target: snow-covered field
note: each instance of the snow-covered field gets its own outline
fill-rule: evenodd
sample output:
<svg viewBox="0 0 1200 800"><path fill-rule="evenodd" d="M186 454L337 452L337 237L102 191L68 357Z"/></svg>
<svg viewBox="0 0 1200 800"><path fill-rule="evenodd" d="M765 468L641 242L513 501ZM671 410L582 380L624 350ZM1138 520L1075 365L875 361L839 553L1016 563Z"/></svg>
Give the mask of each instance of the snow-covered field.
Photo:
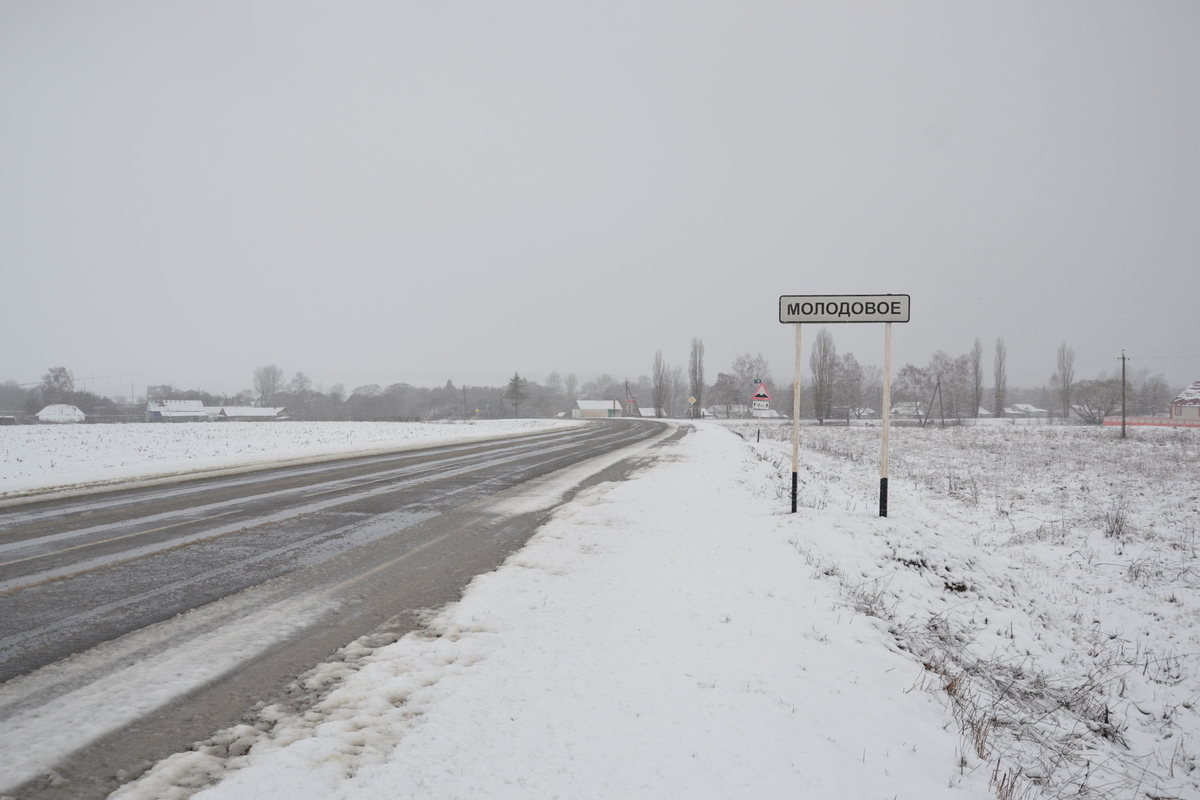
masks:
<svg viewBox="0 0 1200 800"><path fill-rule="evenodd" d="M1117 430L1073 427L982 428L894 430L888 520L865 518L877 510L879 432L862 429L802 429L801 512L790 530L795 547L815 575L837 583L848 602L889 631L897 644L928 667L923 684L949 698L969 765L985 769L1004 797L1200 797L1200 716L1200 563L1197 552L1200 512L1200 431L1141 428L1122 441ZM783 476L790 475L790 442L774 440L752 446L778 473L774 503L785 503ZM787 439L791 429L770 431L770 436Z"/></svg>
<svg viewBox="0 0 1200 800"><path fill-rule="evenodd" d="M791 447L788 428L767 428L757 443L753 424L702 423L631 480L582 491L499 570L474 580L461 602L429 612L427 629L379 650L352 646L304 680L322 699L302 715L262 708L257 724L232 730L162 763L115 795L122 800L146 798L609 797L989 797L1199 798L1200 564L1200 431L1138 429L1124 442L1113 429L1013 426L893 430L889 519L877 518L878 428L806 427L802 431L800 511L787 514Z"/></svg>
<svg viewBox="0 0 1200 800"><path fill-rule="evenodd" d="M0 426L0 500L60 488L110 485L129 481L244 468L253 468L325 458L368 454L461 439L482 438L577 424L569 421L531 420L493 420L443 423L350 422L227 423Z"/></svg>

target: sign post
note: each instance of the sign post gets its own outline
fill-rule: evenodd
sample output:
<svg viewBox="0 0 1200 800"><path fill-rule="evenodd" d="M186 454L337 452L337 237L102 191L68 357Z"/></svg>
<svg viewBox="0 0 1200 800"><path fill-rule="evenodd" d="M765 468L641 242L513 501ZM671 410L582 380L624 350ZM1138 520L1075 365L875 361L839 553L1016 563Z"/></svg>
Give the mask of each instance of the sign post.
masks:
<svg viewBox="0 0 1200 800"><path fill-rule="evenodd" d="M770 409L770 395L766 385L760 378L754 382L757 384L756 389L751 398L751 405L756 417L758 421L758 427L756 437L757 441L761 441L761 412Z"/></svg>
<svg viewBox="0 0 1200 800"><path fill-rule="evenodd" d="M842 295L834 296L814 295L780 296L779 319L782 324L795 324L795 361L793 419L791 512L797 511L799 427L801 365L801 326L805 323L818 323L822 324L878 322L885 322L885 342L880 481L880 517L887 517L888 459L888 445L890 422L891 326L893 322L909 322L910 296L905 294L893 295Z"/></svg>

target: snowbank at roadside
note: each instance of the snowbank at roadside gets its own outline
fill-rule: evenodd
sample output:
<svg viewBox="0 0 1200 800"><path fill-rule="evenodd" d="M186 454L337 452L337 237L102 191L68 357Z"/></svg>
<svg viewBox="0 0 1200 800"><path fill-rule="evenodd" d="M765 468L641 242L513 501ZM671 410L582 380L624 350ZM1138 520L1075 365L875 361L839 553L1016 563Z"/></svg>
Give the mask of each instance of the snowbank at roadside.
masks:
<svg viewBox="0 0 1200 800"><path fill-rule="evenodd" d="M165 476L248 467L267 467L283 462L369 454L454 441L508 435L580 424L572 421L527 419L428 423L371 422L251 422L0 427L0 499L65 487L109 484Z"/></svg>
<svg viewBox="0 0 1200 800"><path fill-rule="evenodd" d="M435 614L425 631L374 651L348 650L307 679L332 689L316 707L299 717L264 708L257 727L243 726L163 763L113 797L124 799L186 797L209 780L224 779L195 797L209 800L244 798L659 797L888 797L957 798L986 796L987 776L966 771L944 693L922 690L925 668L912 656L899 652L884 625L849 608L836 583L815 578L792 541L794 524L768 498L774 470L738 439L716 425L700 424L698 431L661 451L664 460L626 482L584 490L499 570L473 580L462 601Z"/></svg>

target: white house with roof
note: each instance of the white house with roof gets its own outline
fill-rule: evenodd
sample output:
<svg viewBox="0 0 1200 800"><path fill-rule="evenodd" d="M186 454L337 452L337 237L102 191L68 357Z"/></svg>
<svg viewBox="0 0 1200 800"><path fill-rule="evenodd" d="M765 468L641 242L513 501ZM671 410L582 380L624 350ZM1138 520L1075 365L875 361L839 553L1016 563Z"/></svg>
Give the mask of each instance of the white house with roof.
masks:
<svg viewBox="0 0 1200 800"><path fill-rule="evenodd" d="M1196 381L1170 403L1170 420L1193 420L1200 421L1200 381Z"/></svg>
<svg viewBox="0 0 1200 800"><path fill-rule="evenodd" d="M285 407L223 406L219 407L205 407L216 421L272 421L284 419Z"/></svg>
<svg viewBox="0 0 1200 800"><path fill-rule="evenodd" d="M146 417L146 422L205 422L210 421L210 415L200 400L164 400L152 399L147 402Z"/></svg>
<svg viewBox="0 0 1200 800"><path fill-rule="evenodd" d="M914 401L903 401L895 404L890 410L890 417L894 419L920 419L927 416L927 408L925 403Z"/></svg>
<svg viewBox="0 0 1200 800"><path fill-rule="evenodd" d="M35 415L40 423L64 424L81 423L86 420L86 415L77 406L65 404L53 404L44 408Z"/></svg>
<svg viewBox="0 0 1200 800"><path fill-rule="evenodd" d="M576 400L576 406L572 411L572 418L613 418L623 416L623 410L620 402L616 400Z"/></svg>
<svg viewBox="0 0 1200 800"><path fill-rule="evenodd" d="M1019 418L1047 418L1051 415L1048 410L1038 408L1030 404L1015 404L1004 409L1005 416Z"/></svg>

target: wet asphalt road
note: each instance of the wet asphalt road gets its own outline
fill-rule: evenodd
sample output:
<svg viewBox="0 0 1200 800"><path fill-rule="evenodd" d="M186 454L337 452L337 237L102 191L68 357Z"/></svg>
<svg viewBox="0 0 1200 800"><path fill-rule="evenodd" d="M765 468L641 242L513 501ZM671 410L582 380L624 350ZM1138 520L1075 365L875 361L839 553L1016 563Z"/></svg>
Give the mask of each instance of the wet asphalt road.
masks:
<svg viewBox="0 0 1200 800"><path fill-rule="evenodd" d="M0 681L9 681L105 643L155 641L134 646L123 658L148 658L171 646L172 625L194 638L297 598L318 610L285 636L273 638L259 652L141 719L64 756L51 775L0 790L16 798L102 797L157 760L242 719L257 705L285 698L294 679L356 638L371 635L374 644L393 641L416 626L416 611L455 601L471 578L496 567L529 537L547 513L498 514L490 499L518 492L528 481L663 433L664 425L647 421L624 421L481 443L463 443L433 448L0 509ZM0 719L53 697L24 696L0 705ZM589 481L619 479L635 465L622 462ZM68 682L52 691L63 693L81 688ZM300 705L312 699L293 696L287 702Z"/></svg>

